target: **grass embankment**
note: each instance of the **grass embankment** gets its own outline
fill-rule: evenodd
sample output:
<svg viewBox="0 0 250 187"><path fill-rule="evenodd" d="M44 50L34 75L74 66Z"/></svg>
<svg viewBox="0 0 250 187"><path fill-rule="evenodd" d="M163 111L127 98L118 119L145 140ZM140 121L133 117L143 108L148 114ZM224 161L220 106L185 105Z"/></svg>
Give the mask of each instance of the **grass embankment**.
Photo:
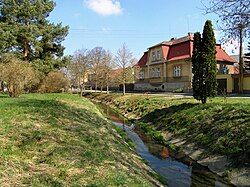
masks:
<svg viewBox="0 0 250 187"><path fill-rule="evenodd" d="M184 139L188 142L192 142L205 149L204 157L208 154L216 154L225 155L233 159L234 163L232 162L236 167L240 167L240 164L244 165L245 164L249 165L250 145L250 99L241 99L227 98L226 100L222 98L216 98L204 105L200 104L193 99L174 99L170 97L166 97L138 95L131 95L123 96L115 94L106 95L95 94L90 96L92 99L101 100L105 102L109 102L124 114L131 118L139 118L139 125L149 134L154 138L163 142L162 134L170 132L176 137Z"/></svg>
<svg viewBox="0 0 250 187"><path fill-rule="evenodd" d="M129 149L128 145L124 143L123 139L113 130L112 126L98 111L96 107L86 99L82 99L77 96L62 94L29 94L17 99L12 99L0 94L0 182L1 186L152 186L147 168L137 156Z"/></svg>

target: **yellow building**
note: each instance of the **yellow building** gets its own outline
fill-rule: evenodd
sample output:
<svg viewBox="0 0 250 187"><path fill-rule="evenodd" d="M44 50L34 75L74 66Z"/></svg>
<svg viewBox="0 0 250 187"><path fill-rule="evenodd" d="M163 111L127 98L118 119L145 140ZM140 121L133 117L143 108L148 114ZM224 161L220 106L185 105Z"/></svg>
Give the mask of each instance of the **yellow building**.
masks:
<svg viewBox="0 0 250 187"><path fill-rule="evenodd" d="M160 43L148 48L136 65L137 73L135 84L135 90L142 91L173 91L177 90L187 92L192 92L192 63L191 61L193 49L193 36L190 32L187 36L180 38L174 38L169 41L164 41ZM216 55L218 73L217 78L219 84L218 88L218 92L232 92L234 89L232 84L234 80L232 76L235 72L234 62L237 62L227 54L221 47L221 45L217 44L216 47L217 54Z"/></svg>

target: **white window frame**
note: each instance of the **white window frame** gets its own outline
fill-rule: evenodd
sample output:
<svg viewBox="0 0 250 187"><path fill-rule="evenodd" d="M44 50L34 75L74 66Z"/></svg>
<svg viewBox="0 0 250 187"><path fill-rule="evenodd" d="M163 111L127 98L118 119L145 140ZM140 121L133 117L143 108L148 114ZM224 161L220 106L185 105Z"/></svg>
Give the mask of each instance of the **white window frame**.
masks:
<svg viewBox="0 0 250 187"><path fill-rule="evenodd" d="M157 60L161 60L161 56L160 51L159 49L157 52Z"/></svg>
<svg viewBox="0 0 250 187"><path fill-rule="evenodd" d="M160 69L161 68L156 68L155 75L155 77L160 77L161 74Z"/></svg>
<svg viewBox="0 0 250 187"><path fill-rule="evenodd" d="M153 78L155 73L155 68L152 68L150 72L151 77Z"/></svg>
<svg viewBox="0 0 250 187"><path fill-rule="evenodd" d="M145 78L145 74L144 70L141 70L139 73L139 79L144 79Z"/></svg>
<svg viewBox="0 0 250 187"><path fill-rule="evenodd" d="M152 61L155 61L156 59L156 54L154 50L152 53Z"/></svg>
<svg viewBox="0 0 250 187"><path fill-rule="evenodd" d="M151 77L154 78L158 78L162 75L161 74L160 68L152 68L151 71Z"/></svg>
<svg viewBox="0 0 250 187"><path fill-rule="evenodd" d="M181 66L174 66L173 69L173 77L181 77Z"/></svg>

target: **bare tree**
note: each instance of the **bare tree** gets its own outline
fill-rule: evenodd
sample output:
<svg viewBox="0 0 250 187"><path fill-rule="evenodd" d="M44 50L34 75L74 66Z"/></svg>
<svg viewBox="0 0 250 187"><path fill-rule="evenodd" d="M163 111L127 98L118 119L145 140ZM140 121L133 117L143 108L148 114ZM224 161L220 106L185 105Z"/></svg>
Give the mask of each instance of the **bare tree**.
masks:
<svg viewBox="0 0 250 187"><path fill-rule="evenodd" d="M128 48L126 44L124 43L121 47L117 52L115 59L116 65L120 68L122 69L122 73L121 82L123 86L123 95L125 95L126 89L126 85L129 75L127 69L132 63L133 61L133 57L132 53Z"/></svg>
<svg viewBox="0 0 250 187"><path fill-rule="evenodd" d="M106 91L108 95L109 93L109 87L111 80L111 76L114 66L113 59L112 55L110 51L106 51L104 59L103 70L103 79L106 86Z"/></svg>
<svg viewBox="0 0 250 187"><path fill-rule="evenodd" d="M79 89L80 87L80 96L82 96L83 92L83 91L85 88L85 86L86 78L91 66L89 56L89 52L87 49L83 49L75 52L72 59L72 63L69 66L69 73L71 81L73 84L76 83L78 87Z"/></svg>
<svg viewBox="0 0 250 187"><path fill-rule="evenodd" d="M227 39L235 39L239 40L239 68L240 72L239 87L239 92L243 94L243 80L244 76L243 61L243 46L244 38L249 37L250 35L250 1L248 0L210 0L210 2L208 6L206 6L206 13L215 13L220 17L220 21L219 23L220 27L224 32Z"/></svg>
<svg viewBox="0 0 250 187"><path fill-rule="evenodd" d="M10 97L19 97L25 89L30 88L34 85L38 83L37 73L31 65L27 62L21 60L11 54L11 55L7 54L4 58L1 59L0 66L0 79L6 83L6 86Z"/></svg>
<svg viewBox="0 0 250 187"><path fill-rule="evenodd" d="M93 80L95 85L95 91L97 91L98 87L98 85L100 85L102 90L103 82L103 69L106 56L106 51L101 47L94 47L90 52L91 65L92 77Z"/></svg>

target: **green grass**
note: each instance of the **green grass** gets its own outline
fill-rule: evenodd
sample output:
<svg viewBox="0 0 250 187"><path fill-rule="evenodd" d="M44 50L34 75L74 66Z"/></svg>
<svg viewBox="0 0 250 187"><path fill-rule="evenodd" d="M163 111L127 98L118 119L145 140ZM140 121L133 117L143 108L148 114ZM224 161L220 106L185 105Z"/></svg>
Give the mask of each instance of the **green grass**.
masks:
<svg viewBox="0 0 250 187"><path fill-rule="evenodd" d="M169 97L134 95L121 96L115 95L113 96L113 100L111 99L112 95L107 96L103 95L93 95L88 97L99 99L105 102L110 102L124 114L132 118L138 118L142 128L152 137L161 142L165 142L162 138L161 134L165 132L171 132L175 136L185 139L189 142L193 142L197 145L205 148L208 154L219 154L228 156L233 160L232 164L236 165L237 167L241 164L249 163L250 147L250 99L238 98L225 98L219 97L209 100L207 104L203 105L193 99L176 99Z"/></svg>
<svg viewBox="0 0 250 187"><path fill-rule="evenodd" d="M61 94L28 94L16 99L12 99L5 95L0 95L0 182L1 186L152 186L152 183L147 179L148 173L144 164L128 147L113 128L111 124L106 120L93 104L86 99L82 99L75 95Z"/></svg>

